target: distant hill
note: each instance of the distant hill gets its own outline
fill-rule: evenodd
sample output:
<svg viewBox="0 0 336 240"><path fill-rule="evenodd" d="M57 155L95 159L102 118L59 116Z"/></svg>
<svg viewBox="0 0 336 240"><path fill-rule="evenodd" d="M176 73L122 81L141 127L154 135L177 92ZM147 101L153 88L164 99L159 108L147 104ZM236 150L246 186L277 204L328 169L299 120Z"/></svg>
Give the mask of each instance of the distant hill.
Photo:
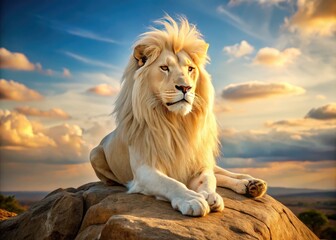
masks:
<svg viewBox="0 0 336 240"><path fill-rule="evenodd" d="M274 187L273 187L269 187L267 193L272 196L277 197L282 196L297 195L316 194L321 193L323 195L327 193L332 194L336 194L336 190L327 190L313 189L295 188Z"/></svg>
<svg viewBox="0 0 336 240"><path fill-rule="evenodd" d="M29 207L38 201L39 201L45 197L49 192L37 191L17 191L9 192L11 191L7 191L3 192L0 192L2 195L7 196L15 196L15 197L21 205Z"/></svg>

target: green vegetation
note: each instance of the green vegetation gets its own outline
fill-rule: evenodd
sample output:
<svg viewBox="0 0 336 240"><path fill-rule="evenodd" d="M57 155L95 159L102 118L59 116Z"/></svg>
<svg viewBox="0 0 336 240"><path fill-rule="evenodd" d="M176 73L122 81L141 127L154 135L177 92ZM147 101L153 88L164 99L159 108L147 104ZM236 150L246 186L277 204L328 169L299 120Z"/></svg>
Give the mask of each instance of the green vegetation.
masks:
<svg viewBox="0 0 336 240"><path fill-rule="evenodd" d="M310 210L300 213L298 216L299 219L319 237L322 239L326 239L331 240L336 239L336 228L331 226L329 226L329 222L328 218L324 213L314 210ZM335 217L335 214L333 214L332 217Z"/></svg>
<svg viewBox="0 0 336 240"><path fill-rule="evenodd" d="M320 233L323 227L327 225L328 224L328 220L326 216L322 213L315 210L311 210L309 211L303 212L298 215L298 218L304 223L315 233Z"/></svg>
<svg viewBox="0 0 336 240"><path fill-rule="evenodd" d="M7 197L0 194L0 208L6 210L10 212L13 212L19 214L25 211L25 208L22 206L20 204L15 198L14 196L7 196Z"/></svg>

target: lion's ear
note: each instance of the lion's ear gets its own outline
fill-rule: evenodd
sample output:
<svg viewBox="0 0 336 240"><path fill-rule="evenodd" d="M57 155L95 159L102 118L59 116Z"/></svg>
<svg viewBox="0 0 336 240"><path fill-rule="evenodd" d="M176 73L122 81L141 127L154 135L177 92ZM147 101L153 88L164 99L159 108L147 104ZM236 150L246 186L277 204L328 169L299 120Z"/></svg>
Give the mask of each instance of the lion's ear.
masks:
<svg viewBox="0 0 336 240"><path fill-rule="evenodd" d="M134 57L137 61L139 67L141 67L146 63L147 59L148 58L144 55L144 51L147 46L143 45L137 45L134 49L133 55Z"/></svg>

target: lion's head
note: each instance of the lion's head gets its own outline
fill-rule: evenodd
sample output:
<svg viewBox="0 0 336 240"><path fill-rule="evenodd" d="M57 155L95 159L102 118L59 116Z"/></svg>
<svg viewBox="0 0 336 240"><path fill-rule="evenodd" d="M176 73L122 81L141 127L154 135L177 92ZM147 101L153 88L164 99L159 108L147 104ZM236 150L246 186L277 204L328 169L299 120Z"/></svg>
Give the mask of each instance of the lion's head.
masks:
<svg viewBox="0 0 336 240"><path fill-rule="evenodd" d="M193 59L188 54L186 51L182 50L176 53L171 50L164 49L156 59L148 66L143 62L144 56L142 55L147 46L139 45L135 49L134 54L140 67L147 68L147 78L149 81L149 85L152 96L154 98L170 111L178 114L185 115L191 111L194 102L197 83L199 75L199 71L197 66Z"/></svg>
<svg viewBox="0 0 336 240"><path fill-rule="evenodd" d="M139 39L134 46L134 52L124 76L124 82L125 88L132 88L132 99L133 111L136 118L143 118L144 111L139 112L138 110L146 106L151 110L167 110L170 112L184 116L199 107L209 96L201 96L205 93L204 88L207 88L207 84L200 85L201 78L209 78L204 68L204 66L208 59L207 53L208 45L202 38L195 26L189 24L186 19L181 18L179 26L171 17L167 16L161 21L157 22L164 26L164 30L154 29L141 35Z"/></svg>

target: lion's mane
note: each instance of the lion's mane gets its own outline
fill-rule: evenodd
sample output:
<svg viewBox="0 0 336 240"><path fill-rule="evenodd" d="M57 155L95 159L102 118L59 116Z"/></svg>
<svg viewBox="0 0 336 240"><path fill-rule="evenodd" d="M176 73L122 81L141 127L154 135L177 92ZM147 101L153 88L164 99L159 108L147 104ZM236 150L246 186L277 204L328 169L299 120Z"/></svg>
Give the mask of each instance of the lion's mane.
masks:
<svg viewBox="0 0 336 240"><path fill-rule="evenodd" d="M215 156L218 150L217 127L213 112L214 92L211 82L210 76L206 71L204 67L208 60L207 51L208 46L194 25L190 25L185 18L180 18L179 24L167 15L163 20L156 22L162 25L162 29L151 28L149 32L142 34L134 46L145 45L144 54L147 58L145 64L140 68L136 59L132 56L123 75L121 91L116 101L114 112L118 126L117 130L125 144L133 147L141 155L143 163L152 166L173 178L186 184L189 179L206 168L213 168L215 164ZM155 79L148 79L148 71L151 65L164 49L177 53L183 50L192 58L199 71L199 77L196 88L196 95L192 111L184 116L170 112L150 89L149 82Z"/></svg>

